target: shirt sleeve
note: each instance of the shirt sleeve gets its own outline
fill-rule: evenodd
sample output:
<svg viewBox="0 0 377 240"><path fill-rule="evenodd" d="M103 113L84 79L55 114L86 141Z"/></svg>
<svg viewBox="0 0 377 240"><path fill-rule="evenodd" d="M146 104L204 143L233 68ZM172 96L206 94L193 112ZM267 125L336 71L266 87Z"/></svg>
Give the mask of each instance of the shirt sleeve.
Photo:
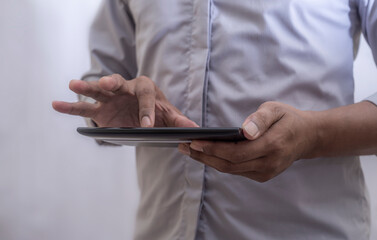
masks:
<svg viewBox="0 0 377 240"><path fill-rule="evenodd" d="M128 7L128 2L121 0L104 0L96 17L90 31L89 43L91 59L91 69L83 77L84 80L88 80L97 79L103 76L117 73L128 79L134 78L137 72L135 46L135 25Z"/></svg>
<svg viewBox="0 0 377 240"><path fill-rule="evenodd" d="M361 25L363 34L372 51L373 57L376 64L377 64L377 0L359 0L359 13L361 21ZM376 93L372 95L365 99L366 100L371 102L377 105L377 91Z"/></svg>
<svg viewBox="0 0 377 240"><path fill-rule="evenodd" d="M136 77L137 71L135 44L135 25L129 9L127 0L104 0L91 27L89 39L89 46L91 61L91 67L89 71L83 75L82 80L89 81L95 81L104 76L116 73L121 75L126 79L132 79ZM94 99L81 95L78 96L80 101L95 103ZM88 127L96 127L96 125L89 117L84 119ZM103 142L97 141L100 145L108 145Z"/></svg>
<svg viewBox="0 0 377 240"><path fill-rule="evenodd" d="M95 81L104 76L116 73L121 75L126 79L131 79L136 76L137 68L136 62L134 24L130 11L126 2L121 0L104 0L91 27L89 39L89 46L91 61L91 67L89 71L83 75L82 79L86 81ZM90 102L94 102L94 100L84 96L80 95L78 100Z"/></svg>

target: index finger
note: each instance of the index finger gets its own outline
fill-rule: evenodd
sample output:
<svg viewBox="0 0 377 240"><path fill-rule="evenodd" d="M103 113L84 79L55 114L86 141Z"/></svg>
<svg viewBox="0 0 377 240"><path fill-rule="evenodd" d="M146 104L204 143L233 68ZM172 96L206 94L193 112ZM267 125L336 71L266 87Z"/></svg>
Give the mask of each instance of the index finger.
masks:
<svg viewBox="0 0 377 240"><path fill-rule="evenodd" d="M103 89L98 86L98 82L96 81L92 81L88 82L81 80L71 80L69 84L69 88L74 92L78 94L93 98L95 100L101 102L107 102L110 98L114 94L110 92Z"/></svg>
<svg viewBox="0 0 377 240"><path fill-rule="evenodd" d="M114 92L112 93L119 94L134 94L132 81L128 81L124 79L121 75L117 74L112 74L114 75L106 76L102 77L99 81L99 87L107 91Z"/></svg>
<svg viewBox="0 0 377 240"><path fill-rule="evenodd" d="M142 76L132 80L126 81L121 75L117 74L112 74L114 75L104 77L99 80L99 85L102 89L113 92L115 94L128 94L136 97L138 101L139 113L139 120L141 127L153 127L155 120L155 108L156 90L153 81L146 77Z"/></svg>
<svg viewBox="0 0 377 240"><path fill-rule="evenodd" d="M140 125L143 127L152 127L154 126L155 118L155 109L156 95L156 91L154 83L150 80L144 77L142 77L139 79L134 80L139 82L136 83L135 89L135 93L138 100L139 108L139 117Z"/></svg>

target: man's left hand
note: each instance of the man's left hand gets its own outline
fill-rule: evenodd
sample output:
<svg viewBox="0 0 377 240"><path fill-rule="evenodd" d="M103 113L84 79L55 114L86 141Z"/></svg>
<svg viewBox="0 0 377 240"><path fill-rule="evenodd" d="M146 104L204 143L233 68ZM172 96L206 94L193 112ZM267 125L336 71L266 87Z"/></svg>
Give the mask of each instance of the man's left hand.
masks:
<svg viewBox="0 0 377 240"><path fill-rule="evenodd" d="M301 111L288 105L276 102L268 102L261 105L257 111L249 116L243 124L243 133L248 140L239 142L224 142L194 141L190 144L179 144L179 150L183 153L198 161L214 168L221 172L239 175L261 182L267 181L281 173L291 165L295 161L307 157L314 147L317 140L315 127L316 123L313 117L313 112Z"/></svg>

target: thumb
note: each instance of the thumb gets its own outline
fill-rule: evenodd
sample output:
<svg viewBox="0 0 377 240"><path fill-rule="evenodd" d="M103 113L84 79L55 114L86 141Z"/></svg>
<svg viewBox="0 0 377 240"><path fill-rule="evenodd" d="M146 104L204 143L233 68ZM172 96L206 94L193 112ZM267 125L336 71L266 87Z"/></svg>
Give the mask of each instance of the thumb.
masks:
<svg viewBox="0 0 377 240"><path fill-rule="evenodd" d="M278 103L269 103L271 102L262 104L256 112L248 116L242 125L243 132L246 138L250 140L255 140L266 132L272 125L278 121L284 116L284 112L279 109L281 109Z"/></svg>

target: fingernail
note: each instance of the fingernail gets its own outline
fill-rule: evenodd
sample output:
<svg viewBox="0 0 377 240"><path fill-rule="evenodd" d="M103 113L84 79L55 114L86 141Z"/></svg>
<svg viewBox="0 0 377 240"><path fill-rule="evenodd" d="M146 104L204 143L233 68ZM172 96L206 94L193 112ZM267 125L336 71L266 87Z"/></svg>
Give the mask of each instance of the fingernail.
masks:
<svg viewBox="0 0 377 240"><path fill-rule="evenodd" d="M141 124L142 127L150 127L152 125L151 122L150 118L148 116L144 116L142 119Z"/></svg>
<svg viewBox="0 0 377 240"><path fill-rule="evenodd" d="M190 155L190 149L188 145L184 144L179 144L178 149L182 154L186 155Z"/></svg>
<svg viewBox="0 0 377 240"><path fill-rule="evenodd" d="M248 134L254 138L258 137L259 133L259 130L257 126L253 121L249 121L243 128Z"/></svg>
<svg viewBox="0 0 377 240"><path fill-rule="evenodd" d="M190 148L194 150L199 152L203 152L204 151L202 146L194 142L190 144Z"/></svg>

